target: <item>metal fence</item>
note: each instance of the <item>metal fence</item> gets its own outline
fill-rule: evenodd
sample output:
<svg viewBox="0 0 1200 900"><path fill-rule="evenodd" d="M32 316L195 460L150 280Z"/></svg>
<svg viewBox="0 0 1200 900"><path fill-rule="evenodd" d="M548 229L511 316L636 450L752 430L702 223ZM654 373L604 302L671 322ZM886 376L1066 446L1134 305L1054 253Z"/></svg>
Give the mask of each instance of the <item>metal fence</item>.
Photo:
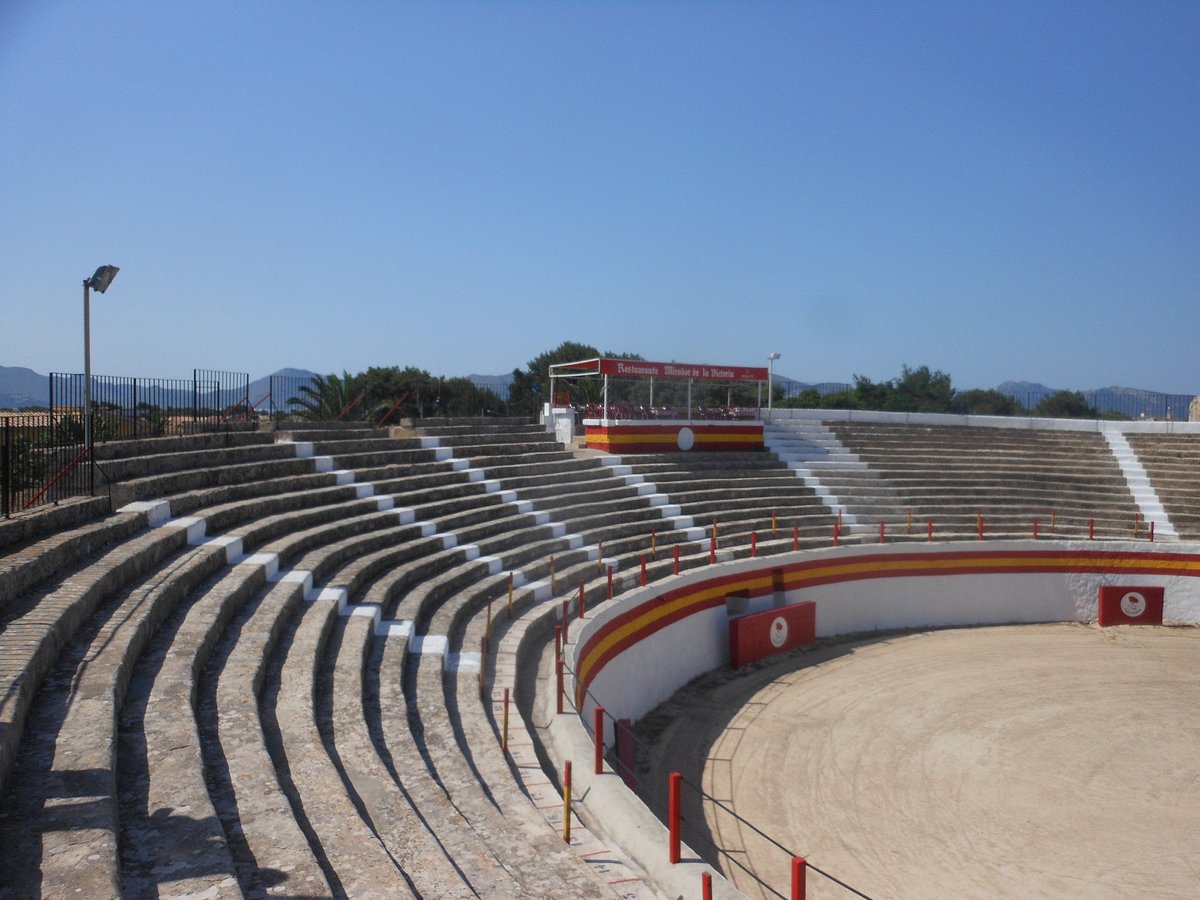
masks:
<svg viewBox="0 0 1200 900"><path fill-rule="evenodd" d="M1188 421L1189 411L1194 395L1147 393L1143 394L1097 390L1080 392L1086 403L1102 415L1111 414L1130 419L1147 419ZM1032 411L1045 400L1052 397L1054 393L1040 392L1008 392L1008 394L1028 411Z"/></svg>
<svg viewBox="0 0 1200 900"><path fill-rule="evenodd" d="M9 518L14 514L41 504L57 502L70 497L92 493L92 469L87 460L87 452L78 423L74 428L65 427L50 413L19 412L0 416L0 517Z"/></svg>
<svg viewBox="0 0 1200 900"><path fill-rule="evenodd" d="M265 396L253 398L252 403L255 410L267 412L273 420L287 419L297 417L306 410L303 401L305 397L305 388L314 389L318 383L316 377L306 376L288 376L270 375L268 381L268 389Z"/></svg>
<svg viewBox="0 0 1200 900"><path fill-rule="evenodd" d="M1104 390L1078 392L1087 405L1095 409L1099 415L1129 419L1144 419L1188 421L1193 394L1166 394L1154 392L1135 392ZM828 382L809 384L788 381L775 384L774 402L801 401L824 407L830 405L829 396L850 402L856 386L850 383ZM1054 396L1056 391L1000 391L1019 405L1012 415L1032 415L1043 402ZM955 412L960 410L947 408L946 412Z"/></svg>
<svg viewBox="0 0 1200 900"><path fill-rule="evenodd" d="M249 375L244 373L196 369L192 379L161 379L119 376L91 376L93 442L184 434L205 431L253 427L254 414L249 402ZM84 375L75 373L50 373L49 411L59 429L83 439L83 411L85 403Z"/></svg>

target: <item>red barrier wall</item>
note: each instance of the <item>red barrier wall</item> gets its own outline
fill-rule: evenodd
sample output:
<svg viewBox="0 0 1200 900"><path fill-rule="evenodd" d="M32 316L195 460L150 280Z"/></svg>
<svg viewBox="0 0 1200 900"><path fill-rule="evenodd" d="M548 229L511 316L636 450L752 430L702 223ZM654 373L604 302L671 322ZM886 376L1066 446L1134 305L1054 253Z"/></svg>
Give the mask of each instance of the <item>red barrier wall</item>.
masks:
<svg viewBox="0 0 1200 900"><path fill-rule="evenodd" d="M1134 587L1122 585L1108 585L1099 587L1098 620L1100 626L1131 624L1138 625L1161 625L1163 620L1165 597L1165 589L1160 586Z"/></svg>
<svg viewBox="0 0 1200 900"><path fill-rule="evenodd" d="M589 449L616 453L700 451L736 451L759 450L763 449L763 429L761 424L685 424L648 421L644 423L634 423L618 425L587 425L586 442Z"/></svg>
<svg viewBox="0 0 1200 900"><path fill-rule="evenodd" d="M737 668L761 659L815 643L815 604L811 600L729 620L730 666Z"/></svg>

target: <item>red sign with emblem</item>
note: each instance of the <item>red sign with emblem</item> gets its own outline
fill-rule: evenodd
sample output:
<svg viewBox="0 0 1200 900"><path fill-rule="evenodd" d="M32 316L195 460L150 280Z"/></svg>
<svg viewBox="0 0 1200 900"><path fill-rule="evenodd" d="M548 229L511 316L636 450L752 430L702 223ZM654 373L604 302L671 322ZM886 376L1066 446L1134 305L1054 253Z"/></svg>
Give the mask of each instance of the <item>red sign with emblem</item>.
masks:
<svg viewBox="0 0 1200 900"><path fill-rule="evenodd" d="M1123 625L1159 625L1163 623L1165 592L1164 587L1145 587L1108 585L1099 587L1099 611L1098 620L1100 626Z"/></svg>
<svg viewBox="0 0 1200 900"><path fill-rule="evenodd" d="M815 601L803 602L731 619L729 625L731 666L737 668L761 659L813 644L815 640Z"/></svg>

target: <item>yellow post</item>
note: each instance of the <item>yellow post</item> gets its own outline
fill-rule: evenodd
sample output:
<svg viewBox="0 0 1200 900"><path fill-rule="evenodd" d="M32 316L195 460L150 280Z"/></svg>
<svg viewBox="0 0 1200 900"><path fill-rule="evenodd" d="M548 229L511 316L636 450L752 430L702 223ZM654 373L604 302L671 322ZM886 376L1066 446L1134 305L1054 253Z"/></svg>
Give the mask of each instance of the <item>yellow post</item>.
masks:
<svg viewBox="0 0 1200 900"><path fill-rule="evenodd" d="M571 761L567 760L564 765L563 796L563 809L564 813L563 832L563 838L566 843L570 844L571 824Z"/></svg>
<svg viewBox="0 0 1200 900"><path fill-rule="evenodd" d="M656 529L652 529L651 540L651 558L656 560Z"/></svg>

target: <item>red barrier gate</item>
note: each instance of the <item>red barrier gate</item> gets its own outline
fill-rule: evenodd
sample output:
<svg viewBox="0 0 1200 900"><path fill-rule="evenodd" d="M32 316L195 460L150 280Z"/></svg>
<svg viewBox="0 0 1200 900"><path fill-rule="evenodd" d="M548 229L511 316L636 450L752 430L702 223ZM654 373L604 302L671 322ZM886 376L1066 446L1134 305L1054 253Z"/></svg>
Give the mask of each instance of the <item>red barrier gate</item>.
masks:
<svg viewBox="0 0 1200 900"><path fill-rule="evenodd" d="M1099 626L1106 626L1127 624L1138 625L1162 625L1166 590L1162 587L1147 587L1106 585L1099 588Z"/></svg>
<svg viewBox="0 0 1200 900"><path fill-rule="evenodd" d="M737 668L760 659L811 644L815 641L815 604L812 600L731 619L729 623L730 657L731 666Z"/></svg>

